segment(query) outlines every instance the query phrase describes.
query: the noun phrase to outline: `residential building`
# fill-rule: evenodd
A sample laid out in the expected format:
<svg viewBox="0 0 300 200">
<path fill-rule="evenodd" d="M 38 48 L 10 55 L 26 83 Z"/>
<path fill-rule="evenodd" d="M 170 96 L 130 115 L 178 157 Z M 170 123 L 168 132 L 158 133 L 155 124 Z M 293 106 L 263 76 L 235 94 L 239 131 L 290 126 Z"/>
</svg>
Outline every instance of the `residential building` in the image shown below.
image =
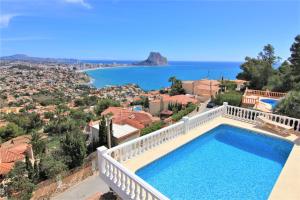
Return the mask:
<svg viewBox="0 0 300 200">
<path fill-rule="evenodd" d="M 115 144 L 120 144 L 125 142 L 139 137 L 140 135 L 140 130 L 128 124 L 121 124 L 123 125 L 113 123 L 112 128 L 112 139 L 113 139 L 112 143 Z M 90 122 L 85 129 L 87 134 L 89 134 L 89 141 L 91 142 L 100 140 L 99 139 L 99 122 L 101 121 L 93 121 L 95 122 Z"/>
<path fill-rule="evenodd" d="M 214 80 L 202 79 L 204 80 L 186 81 L 182 81 L 182 85 L 187 94 L 197 95 L 199 99 L 203 102 L 206 101 L 217 94 L 219 94 L 218 93 L 220 89 L 220 85 L 221 85 L 220 81 Z"/>
<path fill-rule="evenodd" d="M 0 145 L 0 180 L 13 169 L 15 162 L 20 161 L 25 161 L 25 156 L 27 155 L 32 163 L 34 162 L 34 157 L 32 147 L 30 143 L 30 136 L 26 135 L 22 136 L 20 136 L 12 139 L 5 142 Z"/>
<path fill-rule="evenodd" d="M 188 95 L 179 95 L 171 96 L 166 94 L 157 95 L 155 99 L 150 101 L 149 104 L 149 110 L 151 114 L 157 116 L 161 114 L 161 112 L 166 113 L 166 110 L 168 110 L 168 107 L 171 103 L 175 104 L 177 103 L 182 105 L 185 106 L 189 103 L 193 103 L 195 104 L 199 101 L 194 97 L 196 96 Z"/>
<path fill-rule="evenodd" d="M 134 111 L 129 108 L 115 107 L 110 107 L 108 108 L 102 112 L 102 115 L 112 115 L 112 117 L 113 123 L 121 125 L 127 124 L 134 127 L 138 129 L 142 129 L 146 127 L 155 122 L 158 122 L 160 119 L 156 117 L 154 117 L 149 113 L 142 111 Z"/>
</svg>

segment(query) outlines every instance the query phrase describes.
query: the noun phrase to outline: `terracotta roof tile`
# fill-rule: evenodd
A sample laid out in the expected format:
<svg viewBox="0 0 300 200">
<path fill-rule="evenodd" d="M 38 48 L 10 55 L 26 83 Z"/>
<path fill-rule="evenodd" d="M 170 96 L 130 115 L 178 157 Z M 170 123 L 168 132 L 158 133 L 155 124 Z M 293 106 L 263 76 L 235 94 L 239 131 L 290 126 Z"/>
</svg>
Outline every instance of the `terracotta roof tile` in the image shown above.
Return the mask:
<svg viewBox="0 0 300 200">
<path fill-rule="evenodd" d="M 158 119 L 154 117 L 149 113 L 142 111 L 137 112 L 125 108 L 117 107 L 110 107 L 101 113 L 102 115 L 113 114 L 113 122 L 117 124 L 126 124 L 126 123 L 136 128 L 141 129 L 150 124 L 157 121 Z"/>
<path fill-rule="evenodd" d="M 8 163 L 13 162 L 24 159 L 25 156 L 22 154 L 20 154 L 16 152 L 14 152 L 9 149 L 4 148 L 0 148 L 0 155 L 1 163 Z"/>
<path fill-rule="evenodd" d="M 14 166 L 14 165 L 13 161 L 12 163 L 0 163 L 0 175 L 5 175 L 11 171 Z"/>
</svg>

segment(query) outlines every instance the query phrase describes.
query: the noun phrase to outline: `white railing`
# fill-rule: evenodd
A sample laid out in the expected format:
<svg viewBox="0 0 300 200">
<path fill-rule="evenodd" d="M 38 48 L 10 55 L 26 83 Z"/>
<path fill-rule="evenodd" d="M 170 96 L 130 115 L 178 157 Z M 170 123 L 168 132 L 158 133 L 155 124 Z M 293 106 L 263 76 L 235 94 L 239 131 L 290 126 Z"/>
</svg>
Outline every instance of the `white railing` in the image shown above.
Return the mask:
<svg viewBox="0 0 300 200">
<path fill-rule="evenodd" d="M 136 175 L 127 169 L 121 164 L 112 158 L 110 155 L 106 154 L 106 147 L 98 147 L 98 156 L 100 175 L 103 180 L 123 199 L 127 199 L 142 200 L 142 199 L 149 200 L 170 200 L 154 188 Z"/>
<path fill-rule="evenodd" d="M 237 120 L 255 124 L 257 116 L 263 115 L 270 120 L 293 127 L 299 134 L 300 128 L 300 119 L 292 118 L 258 111 L 239 107 L 231 106 L 224 102 L 224 105 L 201 114 L 191 117 L 184 117 L 183 120 L 177 123 L 159 130 L 109 149 L 103 146 L 98 148 L 98 156 L 100 175 L 107 184 L 123 199 L 131 199 L 140 200 L 145 199 L 156 200 L 160 199 L 163 200 L 167 200 L 168 198 L 152 187 L 132 172 L 126 169 L 121 163 L 169 141 L 194 129 L 216 118 L 221 116 Z"/>
<path fill-rule="evenodd" d="M 300 119 L 288 117 L 286 116 L 278 115 L 270 113 L 249 109 L 239 107 L 231 106 L 227 105 L 229 106 L 226 106 L 226 111 L 224 115 L 226 117 L 235 119 L 240 121 L 244 121 L 250 123 L 256 123 L 256 118 L 259 116 L 263 116 L 272 121 L 289 126 L 293 127 L 296 132 L 300 132 Z"/>
<path fill-rule="evenodd" d="M 161 129 L 141 137 L 135 139 L 125 143 L 119 145 L 108 150 L 107 153 L 116 160 L 120 162 L 125 161 L 134 157 L 157 146 L 175 138 L 180 135 L 184 134 L 185 132 L 184 122 L 182 121 L 167 127 Z"/>
<path fill-rule="evenodd" d="M 188 125 L 188 129 L 190 130 L 200 126 L 208 122 L 217 117 L 219 117 L 223 115 L 226 109 L 226 105 L 224 105 L 219 107 L 218 107 L 207 112 L 202 113 L 198 115 L 192 116 L 194 117 L 189 118 L 189 120 L 185 120 L 189 123 Z"/>
</svg>

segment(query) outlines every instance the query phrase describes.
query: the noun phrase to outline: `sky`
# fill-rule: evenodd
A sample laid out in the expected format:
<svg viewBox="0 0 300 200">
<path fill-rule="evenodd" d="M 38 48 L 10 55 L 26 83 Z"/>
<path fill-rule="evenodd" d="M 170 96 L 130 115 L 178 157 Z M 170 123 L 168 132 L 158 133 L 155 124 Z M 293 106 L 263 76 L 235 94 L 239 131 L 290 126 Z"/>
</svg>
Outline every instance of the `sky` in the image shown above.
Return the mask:
<svg viewBox="0 0 300 200">
<path fill-rule="evenodd" d="M 262 50 L 263 46 L 269 43 L 275 47 L 275 53 L 284 60 L 289 57 L 290 53 L 289 49 L 296 35 L 300 33 L 300 0 L 154 0 L 0 0 L 0 56 L 16 54 L 25 54 L 30 56 L 45 57 L 93 59 L 141 60 L 147 57 L 150 51 L 158 51 L 170 60 L 203 61 L 243 61 L 246 56 L 255 57 Z"/>
</svg>

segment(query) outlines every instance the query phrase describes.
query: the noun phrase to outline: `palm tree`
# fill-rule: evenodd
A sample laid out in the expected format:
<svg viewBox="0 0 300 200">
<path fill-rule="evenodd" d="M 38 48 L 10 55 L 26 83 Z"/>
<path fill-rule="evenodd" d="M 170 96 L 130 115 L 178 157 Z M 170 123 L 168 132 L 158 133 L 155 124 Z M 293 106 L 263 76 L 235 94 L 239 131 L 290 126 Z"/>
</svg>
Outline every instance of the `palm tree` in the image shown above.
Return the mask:
<svg viewBox="0 0 300 200">
<path fill-rule="evenodd" d="M 176 80 L 176 78 L 177 77 L 173 76 L 169 78 L 168 81 L 169 82 L 173 83 L 172 84 L 172 86 L 173 86 Z"/>
</svg>

